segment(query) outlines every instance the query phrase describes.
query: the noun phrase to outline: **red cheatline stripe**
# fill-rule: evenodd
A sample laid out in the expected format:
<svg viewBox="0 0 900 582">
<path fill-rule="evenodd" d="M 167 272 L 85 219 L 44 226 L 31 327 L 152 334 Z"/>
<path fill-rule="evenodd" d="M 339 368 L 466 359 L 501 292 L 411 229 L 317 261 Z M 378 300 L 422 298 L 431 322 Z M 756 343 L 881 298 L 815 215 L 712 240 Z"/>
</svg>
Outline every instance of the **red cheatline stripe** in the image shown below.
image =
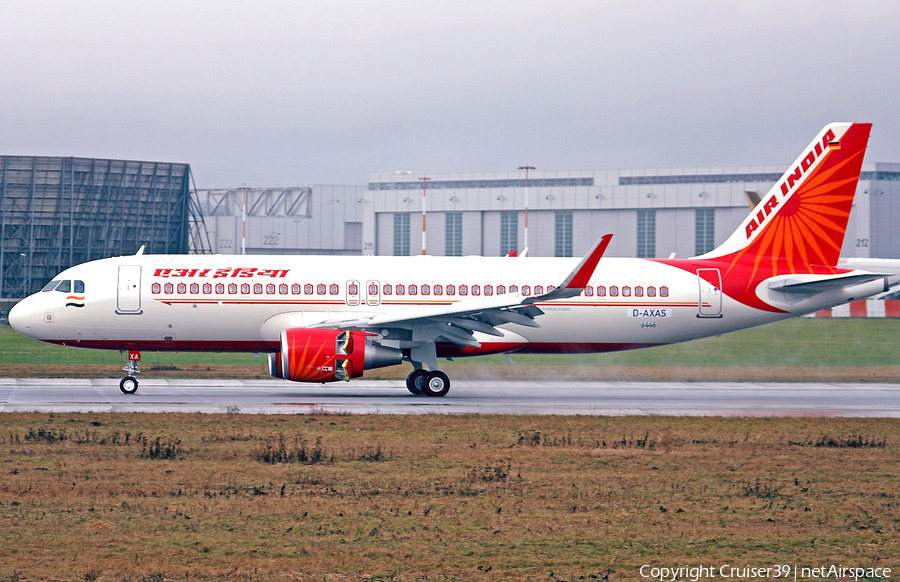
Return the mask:
<svg viewBox="0 0 900 582">
<path fill-rule="evenodd" d="M 154 300 L 168 305 L 177 304 L 216 304 L 220 303 L 227 304 L 242 304 L 301 305 L 345 305 L 344 301 L 336 301 L 324 302 L 320 301 L 284 300 L 252 300 L 246 301 L 225 299 L 221 300 L 168 299 L 156 298 Z M 635 302 L 569 302 L 552 301 L 539 303 L 535 305 L 560 306 L 622 307 L 643 307 L 650 308 L 673 307 L 696 307 L 696 302 L 641 303 Z M 446 306 L 456 303 L 452 301 L 418 302 L 404 301 L 382 301 L 380 305 L 385 306 L 389 305 L 410 306 Z"/>
</svg>

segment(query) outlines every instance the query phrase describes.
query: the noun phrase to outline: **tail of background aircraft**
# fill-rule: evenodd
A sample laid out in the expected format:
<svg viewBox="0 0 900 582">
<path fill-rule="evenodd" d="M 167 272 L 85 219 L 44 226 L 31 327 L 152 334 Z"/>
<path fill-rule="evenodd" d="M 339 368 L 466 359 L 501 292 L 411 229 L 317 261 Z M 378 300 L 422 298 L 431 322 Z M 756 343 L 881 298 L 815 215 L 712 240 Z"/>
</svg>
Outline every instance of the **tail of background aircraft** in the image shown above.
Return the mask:
<svg viewBox="0 0 900 582">
<path fill-rule="evenodd" d="M 871 127 L 868 123 L 831 123 L 822 130 L 759 203 L 736 231 L 721 246 L 698 258 L 714 259 L 751 268 L 750 279 L 757 279 L 758 275 L 773 276 L 787 273 L 814 272 L 816 267 L 837 265 Z"/>
</svg>

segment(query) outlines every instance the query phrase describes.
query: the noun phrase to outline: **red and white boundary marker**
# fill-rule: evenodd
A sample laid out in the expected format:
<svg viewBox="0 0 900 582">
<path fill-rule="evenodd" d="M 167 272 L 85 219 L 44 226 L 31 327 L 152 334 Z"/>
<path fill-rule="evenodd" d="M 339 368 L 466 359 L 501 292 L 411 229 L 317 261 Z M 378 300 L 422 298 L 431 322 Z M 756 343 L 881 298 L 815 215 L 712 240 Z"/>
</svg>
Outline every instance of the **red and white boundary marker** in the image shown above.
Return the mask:
<svg viewBox="0 0 900 582">
<path fill-rule="evenodd" d="M 900 300 L 859 300 L 843 305 L 837 306 L 831 309 L 820 311 L 806 317 L 862 318 L 900 318 Z"/>
</svg>

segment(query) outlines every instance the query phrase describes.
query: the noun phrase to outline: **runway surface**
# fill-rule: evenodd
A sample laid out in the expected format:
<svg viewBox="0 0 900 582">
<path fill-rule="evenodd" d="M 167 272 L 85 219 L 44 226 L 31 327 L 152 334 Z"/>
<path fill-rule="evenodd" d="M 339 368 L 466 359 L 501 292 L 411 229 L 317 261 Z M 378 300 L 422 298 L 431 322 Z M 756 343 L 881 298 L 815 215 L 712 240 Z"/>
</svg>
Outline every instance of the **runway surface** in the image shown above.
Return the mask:
<svg viewBox="0 0 900 582">
<path fill-rule="evenodd" d="M 900 384 L 727 383 L 591 382 L 514 382 L 457 381 L 443 399 L 409 395 L 402 381 L 357 381 L 324 385 L 295 384 L 277 380 L 212 380 L 142 379 L 137 394 L 123 395 L 115 379 L 32 379 L 0 378 L 0 411 L 83 412 L 158 412 L 267 413 L 494 414 L 747 416 L 799 416 L 900 417 Z"/>
</svg>

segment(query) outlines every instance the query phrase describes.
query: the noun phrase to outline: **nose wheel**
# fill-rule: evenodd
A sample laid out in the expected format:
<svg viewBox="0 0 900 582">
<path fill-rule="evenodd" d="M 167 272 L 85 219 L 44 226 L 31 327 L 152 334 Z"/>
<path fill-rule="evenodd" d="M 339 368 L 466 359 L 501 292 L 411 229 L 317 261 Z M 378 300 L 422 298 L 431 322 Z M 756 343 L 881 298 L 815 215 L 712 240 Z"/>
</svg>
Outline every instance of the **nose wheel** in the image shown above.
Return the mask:
<svg viewBox="0 0 900 582">
<path fill-rule="evenodd" d="M 134 394 L 138 388 L 138 382 L 135 376 L 141 372 L 138 368 L 140 360 L 140 352 L 132 350 L 127 352 L 123 350 L 120 352 L 126 362 L 126 366 L 122 368 L 128 375 L 120 380 L 119 386 L 122 393 L 127 394 Z"/>
<path fill-rule="evenodd" d="M 121 392 L 125 394 L 133 394 L 137 391 L 138 385 L 137 379 L 132 376 L 128 376 L 121 379 L 119 385 Z"/>
</svg>

